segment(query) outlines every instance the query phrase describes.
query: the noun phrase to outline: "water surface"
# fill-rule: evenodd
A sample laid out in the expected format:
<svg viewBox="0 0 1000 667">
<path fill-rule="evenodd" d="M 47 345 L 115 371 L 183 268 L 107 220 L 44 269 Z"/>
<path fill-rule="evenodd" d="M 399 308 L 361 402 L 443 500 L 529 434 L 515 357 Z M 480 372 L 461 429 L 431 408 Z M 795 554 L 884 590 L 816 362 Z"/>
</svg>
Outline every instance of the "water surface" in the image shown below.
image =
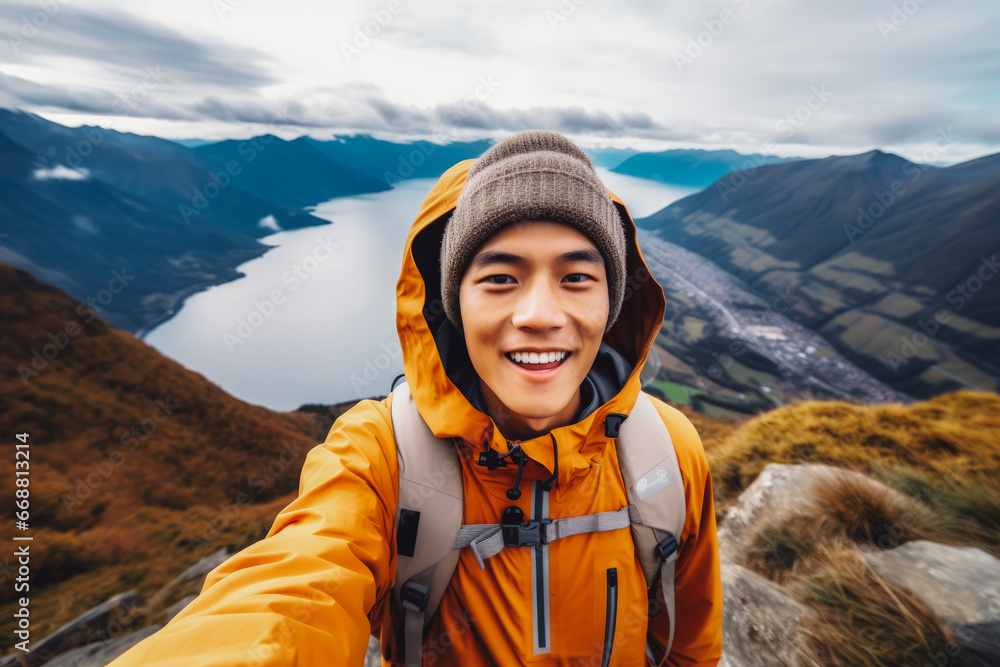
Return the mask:
<svg viewBox="0 0 1000 667">
<path fill-rule="evenodd" d="M 413 221 L 435 178 L 403 181 L 390 191 L 334 199 L 317 206 L 314 214 L 332 224 L 273 234 L 260 241 L 275 248 L 238 268 L 246 277 L 210 288 L 187 299 L 177 315 L 148 333 L 144 341 L 244 401 L 278 410 L 292 410 L 307 402 L 327 404 L 388 393 L 393 378 L 403 370 L 395 323 L 395 285 L 400 271 L 404 242 Z M 623 200 L 634 218 L 643 217 L 694 191 L 598 169 L 606 185 Z"/>
</svg>

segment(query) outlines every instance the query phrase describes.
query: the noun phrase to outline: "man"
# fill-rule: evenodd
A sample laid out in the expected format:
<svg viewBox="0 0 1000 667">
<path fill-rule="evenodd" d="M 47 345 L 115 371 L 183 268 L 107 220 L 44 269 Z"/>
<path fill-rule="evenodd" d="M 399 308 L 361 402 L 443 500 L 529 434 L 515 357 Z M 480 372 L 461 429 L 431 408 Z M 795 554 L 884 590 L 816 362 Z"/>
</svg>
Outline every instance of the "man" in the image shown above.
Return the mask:
<svg viewBox="0 0 1000 667">
<path fill-rule="evenodd" d="M 604 428 L 610 415 L 629 413 L 640 393 L 639 373 L 661 325 L 666 302 L 637 250 L 634 225 L 623 205 L 611 197 L 582 150 L 555 132 L 527 131 L 506 138 L 475 159 L 450 168 L 428 194 L 407 239 L 397 293 L 397 323 L 408 386 L 420 415 L 438 438 L 453 438 L 461 455 L 465 524 L 497 524 L 510 507 L 527 517 L 557 519 L 619 510 L 628 503 L 613 439 Z M 241 551 L 209 574 L 201 595 L 160 631 L 112 663 L 116 667 L 135 665 L 361 665 L 370 633 L 380 637 L 387 664 L 403 665 L 400 620 L 390 596 L 397 562 L 395 521 L 399 499 L 399 472 L 389 398 L 361 403 L 337 420 L 325 443 L 310 451 L 303 468 L 298 498 L 280 513 L 265 539 Z M 675 567 L 676 625 L 671 651 L 663 657 L 671 624 L 661 596 L 650 601 L 628 528 L 574 535 L 544 546 L 505 547 L 482 566 L 472 548 L 464 548 L 423 643 L 423 665 L 715 665 L 722 645 L 722 592 L 710 473 L 698 435 L 684 415 L 654 398 L 655 410 L 671 434 L 683 482 L 686 514 Z M 478 465 L 505 456 L 518 465 Z"/>
</svg>

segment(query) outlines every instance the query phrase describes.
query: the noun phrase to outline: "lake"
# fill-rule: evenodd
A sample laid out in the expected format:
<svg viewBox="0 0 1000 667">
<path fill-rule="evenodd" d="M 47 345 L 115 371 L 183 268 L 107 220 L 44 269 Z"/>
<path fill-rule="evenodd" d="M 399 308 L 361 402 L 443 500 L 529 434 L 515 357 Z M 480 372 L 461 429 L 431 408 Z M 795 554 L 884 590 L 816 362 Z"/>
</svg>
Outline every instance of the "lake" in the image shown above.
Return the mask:
<svg viewBox="0 0 1000 667">
<path fill-rule="evenodd" d="M 390 191 L 334 199 L 315 207 L 314 214 L 332 224 L 276 233 L 260 240 L 274 249 L 237 268 L 245 277 L 208 289 L 187 299 L 176 315 L 148 333 L 143 340 L 243 401 L 286 412 L 307 403 L 327 404 L 387 394 L 393 378 L 402 372 L 402 360 L 395 328 L 395 286 L 400 271 L 404 242 L 419 208 L 436 179 L 416 179 L 400 182 Z M 647 216 L 697 189 L 678 187 L 597 169 L 603 182 L 624 201 L 634 219 Z"/>
</svg>

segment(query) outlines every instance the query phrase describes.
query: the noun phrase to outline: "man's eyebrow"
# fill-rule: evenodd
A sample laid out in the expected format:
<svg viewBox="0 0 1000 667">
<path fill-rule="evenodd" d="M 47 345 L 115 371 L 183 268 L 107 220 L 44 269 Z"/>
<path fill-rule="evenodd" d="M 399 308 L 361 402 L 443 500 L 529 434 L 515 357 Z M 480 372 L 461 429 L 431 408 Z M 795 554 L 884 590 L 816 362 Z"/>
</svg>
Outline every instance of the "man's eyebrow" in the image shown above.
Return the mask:
<svg viewBox="0 0 1000 667">
<path fill-rule="evenodd" d="M 470 263 L 470 268 L 480 268 L 495 264 L 525 264 L 525 258 L 510 253 L 499 251 L 484 251 L 477 254 Z M 579 261 L 589 262 L 604 265 L 604 258 L 596 249 L 588 248 L 565 252 L 556 258 L 558 262 L 565 263 Z"/>
<path fill-rule="evenodd" d="M 558 257 L 559 261 L 565 262 L 584 261 L 604 265 L 604 260 L 602 255 L 596 250 L 592 248 L 577 250 L 564 253 Z"/>
<path fill-rule="evenodd" d="M 508 253 L 499 251 L 485 251 L 479 253 L 475 256 L 470 264 L 470 268 L 479 268 L 488 266 L 494 264 L 522 264 L 526 261 L 522 257 Z"/>
</svg>

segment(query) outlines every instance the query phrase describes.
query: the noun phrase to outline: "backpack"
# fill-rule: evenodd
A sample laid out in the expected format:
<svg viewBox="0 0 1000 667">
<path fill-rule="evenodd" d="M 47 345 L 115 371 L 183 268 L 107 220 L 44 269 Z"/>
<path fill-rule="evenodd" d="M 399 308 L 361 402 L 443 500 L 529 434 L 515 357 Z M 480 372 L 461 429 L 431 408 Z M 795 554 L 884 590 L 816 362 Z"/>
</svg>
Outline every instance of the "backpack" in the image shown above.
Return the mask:
<svg viewBox="0 0 1000 667">
<path fill-rule="evenodd" d="M 420 415 L 405 381 L 392 391 L 391 418 L 399 465 L 399 503 L 394 530 L 398 557 L 392 600 L 403 621 L 402 642 L 406 667 L 422 667 L 424 637 L 453 574 L 462 548 L 472 548 L 482 569 L 486 560 L 504 548 L 531 547 L 582 533 L 618 529 L 629 526 L 650 596 L 656 596 L 655 586 L 658 573 L 670 622 L 669 641 L 658 663 L 648 642 L 646 655 L 657 665 L 669 654 L 676 624 L 674 605 L 674 566 L 686 515 L 683 483 L 670 434 L 649 397 L 642 390 L 629 415 L 613 413 L 605 419 L 605 435 L 615 438 L 620 466 L 630 504 L 621 510 L 577 517 L 510 524 L 463 525 L 462 465 L 454 441 L 436 437 Z"/>
</svg>

